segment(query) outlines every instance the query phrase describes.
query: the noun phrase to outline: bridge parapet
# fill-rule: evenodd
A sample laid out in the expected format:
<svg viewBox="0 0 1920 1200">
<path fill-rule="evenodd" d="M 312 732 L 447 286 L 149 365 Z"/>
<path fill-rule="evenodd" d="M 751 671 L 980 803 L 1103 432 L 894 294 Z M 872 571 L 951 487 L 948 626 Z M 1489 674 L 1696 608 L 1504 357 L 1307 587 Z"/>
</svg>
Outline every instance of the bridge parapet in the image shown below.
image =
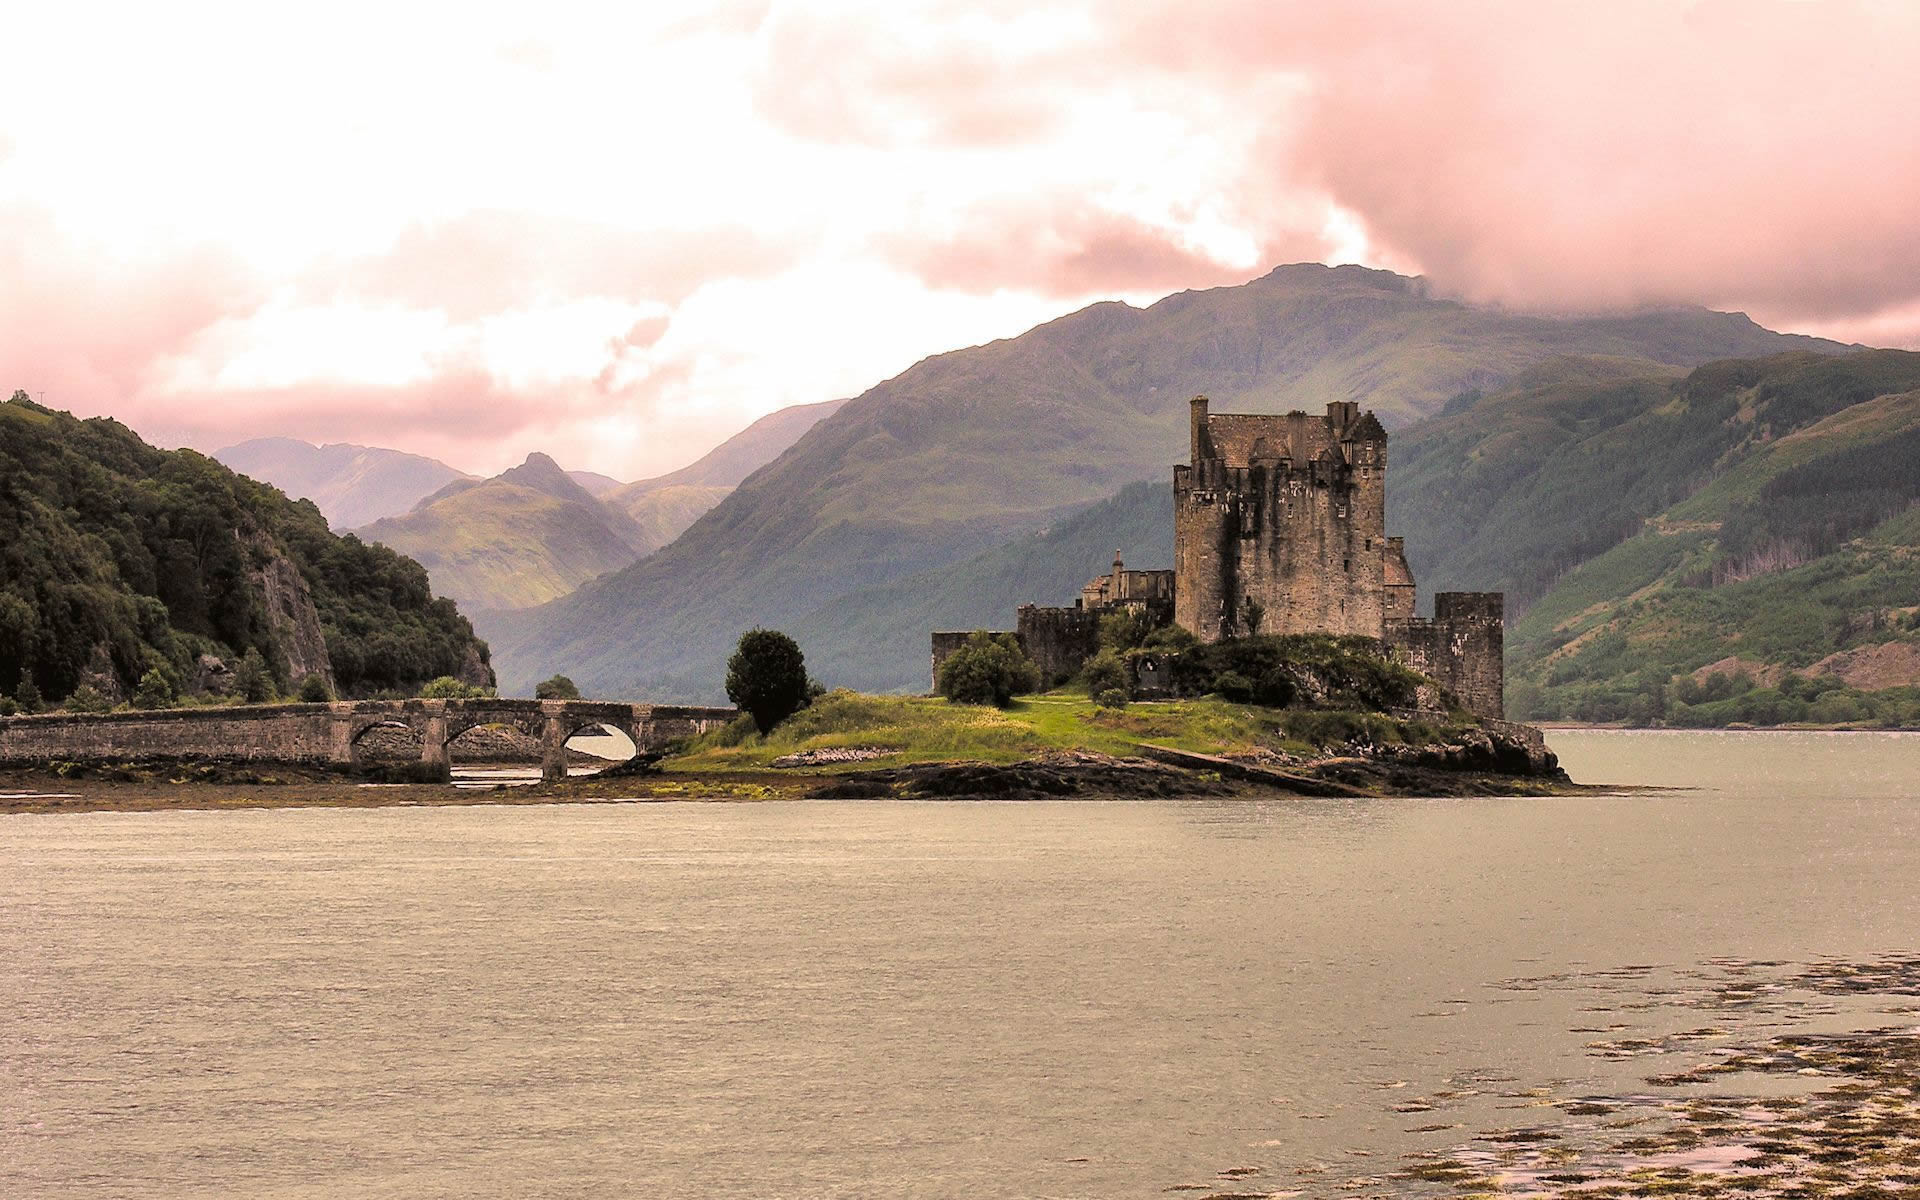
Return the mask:
<svg viewBox="0 0 1920 1200">
<path fill-rule="evenodd" d="M 479 725 L 509 725 L 541 740 L 543 778 L 558 779 L 567 776 L 566 741 L 583 729 L 602 725 L 622 731 L 640 752 L 729 723 L 737 710 L 595 701 L 485 699 L 370 701 L 129 711 L 101 714 L 61 713 L 0 718 L 0 763 L 39 764 L 54 761 L 199 758 L 335 766 L 351 766 L 360 737 L 380 725 L 407 728 L 421 739 L 423 761 L 444 771 L 450 768 L 448 743 Z"/>
</svg>

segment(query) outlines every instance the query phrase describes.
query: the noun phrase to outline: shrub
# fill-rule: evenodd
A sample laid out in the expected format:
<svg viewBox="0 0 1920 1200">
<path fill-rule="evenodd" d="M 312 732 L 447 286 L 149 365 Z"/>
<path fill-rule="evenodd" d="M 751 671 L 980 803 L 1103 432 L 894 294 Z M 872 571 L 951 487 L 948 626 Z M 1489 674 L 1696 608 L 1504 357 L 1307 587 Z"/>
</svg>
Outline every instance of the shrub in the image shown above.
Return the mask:
<svg viewBox="0 0 1920 1200">
<path fill-rule="evenodd" d="M 177 699 L 175 684 L 166 672 L 157 667 L 147 670 L 141 678 L 132 698 L 133 707 L 140 709 L 161 709 L 171 707 Z"/>
<path fill-rule="evenodd" d="M 1131 695 L 1125 690 L 1114 687 L 1097 692 L 1093 697 L 1094 702 L 1098 707 L 1106 709 L 1118 709 L 1126 707 L 1131 702 Z"/>
<path fill-rule="evenodd" d="M 1112 650 L 1107 649 L 1088 660 L 1082 671 L 1089 695 L 1097 700 L 1104 693 L 1117 691 L 1131 698 L 1131 673 L 1126 662 Z"/>
<path fill-rule="evenodd" d="M 327 703 L 334 699 L 333 693 L 322 676 L 317 673 L 309 673 L 302 682 L 298 694 L 299 700 L 305 703 Z"/>
<path fill-rule="evenodd" d="M 474 699 L 491 698 L 494 690 L 465 683 L 451 676 L 440 676 L 429 681 L 420 688 L 419 697 L 423 699 Z"/>
<path fill-rule="evenodd" d="M 9 697 L 0 696 L 0 718 L 10 717 L 17 714 L 18 708 L 16 701 Z"/>
<path fill-rule="evenodd" d="M 534 695 L 537 700 L 580 700 L 580 690 L 568 676 L 557 674 L 536 685 Z"/>
<path fill-rule="evenodd" d="M 91 685 L 83 684 L 68 697 L 64 705 L 68 711 L 76 713 L 101 713 L 109 711 L 112 705 L 102 693 Z"/>
<path fill-rule="evenodd" d="M 744 633 L 728 663 L 726 689 L 729 699 L 752 717 L 756 727 L 763 735 L 807 704 L 810 684 L 801 650 L 791 637 L 779 631 L 756 628 Z"/>
<path fill-rule="evenodd" d="M 255 704 L 264 703 L 273 699 L 275 695 L 274 681 L 265 661 L 258 648 L 249 648 L 233 674 L 232 685 L 233 691 L 244 703 Z"/>
<path fill-rule="evenodd" d="M 1195 634 L 1181 626 L 1174 624 L 1157 629 L 1147 635 L 1142 644 L 1143 648 L 1156 651 L 1181 652 L 1198 645 L 1198 639 Z"/>
<path fill-rule="evenodd" d="M 1013 635 L 977 631 L 941 665 L 936 682 L 939 693 L 953 702 L 1007 706 L 1015 695 L 1032 692 L 1039 687 L 1039 673 Z"/>
<path fill-rule="evenodd" d="M 1098 641 L 1104 650 L 1121 653 L 1140 647 L 1151 631 L 1147 618 L 1131 609 L 1123 609 L 1103 615 L 1100 619 L 1098 627 Z"/>
<path fill-rule="evenodd" d="M 40 690 L 30 677 L 23 677 L 16 691 L 16 699 L 20 711 L 27 714 L 33 714 L 41 711 L 44 702 Z"/>
</svg>

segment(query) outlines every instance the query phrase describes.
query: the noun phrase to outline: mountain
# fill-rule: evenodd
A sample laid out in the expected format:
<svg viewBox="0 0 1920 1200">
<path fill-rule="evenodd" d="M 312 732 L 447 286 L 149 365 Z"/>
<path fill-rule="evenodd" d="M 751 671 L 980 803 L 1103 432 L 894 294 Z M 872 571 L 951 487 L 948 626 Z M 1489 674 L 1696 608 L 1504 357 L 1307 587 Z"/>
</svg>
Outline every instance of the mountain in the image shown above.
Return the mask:
<svg viewBox="0 0 1920 1200">
<path fill-rule="evenodd" d="M 252 440 L 217 451 L 213 457 L 235 471 L 278 487 L 291 497 L 313 500 L 335 529 L 353 528 L 381 518 L 407 512 L 422 499 L 453 480 L 467 478 L 463 473 L 434 459 L 387 449 L 347 444 L 314 445 L 297 439 L 272 437 Z"/>
<path fill-rule="evenodd" d="M 451 601 L 433 598 L 424 569 L 392 551 L 331 533 L 320 510 L 194 452 L 157 450 L 111 419 L 82 420 L 32 403 L 22 391 L 0 407 L 0 691 L 15 695 L 26 677 L 47 700 L 61 700 L 85 682 L 113 698 L 126 696 L 154 671 L 174 691 L 191 690 L 207 654 L 231 664 L 258 650 L 284 691 L 316 673 L 347 695 L 413 688 L 439 674 L 488 682 L 488 652 Z"/>
<path fill-rule="evenodd" d="M 1496 389 L 1530 367 L 1570 353 L 1687 366 L 1722 357 L 1842 346 L 1765 331 L 1742 315 L 1687 309 L 1609 318 L 1549 318 L 1476 308 L 1430 296 L 1421 281 L 1363 268 L 1298 265 L 1238 287 L 1181 293 L 1142 310 L 1117 302 L 1097 304 L 1013 338 L 930 358 L 848 402 L 748 479 L 669 547 L 558 602 L 490 627 L 508 687 L 520 690 L 558 669 L 599 694 L 712 698 L 732 642 L 749 626 L 826 624 L 849 597 L 980 554 L 1142 479 L 1161 479 L 1186 447 L 1187 398 L 1204 391 L 1224 410 L 1276 411 L 1352 398 L 1401 425 L 1442 409 L 1452 398 Z M 923 652 L 875 663 L 873 679 L 924 687 Z M 858 630 L 808 649 L 822 660 L 860 653 Z"/>
<path fill-rule="evenodd" d="M 568 476 L 596 498 L 602 498 L 625 486 L 621 481 L 599 473 L 581 470 L 567 471 Z"/>
<path fill-rule="evenodd" d="M 545 454 L 534 453 L 521 464 L 488 480 L 455 480 L 424 500 L 412 512 L 372 523 L 359 531 L 361 536 L 415 558 L 426 567 L 435 588 L 476 613 L 525 607 L 565 595 L 588 579 L 630 564 L 661 544 L 622 510 L 599 500 Z"/>
<path fill-rule="evenodd" d="M 731 488 L 779 456 L 820 421 L 838 411 L 847 401 L 835 400 L 786 407 L 760 418 L 690 465 L 664 475 L 626 485 L 622 490 L 630 496 L 674 486 Z"/>
<path fill-rule="evenodd" d="M 673 541 L 699 518 L 726 497 L 742 480 L 782 454 L 809 429 L 845 404 L 840 400 L 787 407 L 759 419 L 692 464 L 664 475 L 595 493 L 626 512 L 646 533 L 650 544 L 661 547 Z"/>
</svg>

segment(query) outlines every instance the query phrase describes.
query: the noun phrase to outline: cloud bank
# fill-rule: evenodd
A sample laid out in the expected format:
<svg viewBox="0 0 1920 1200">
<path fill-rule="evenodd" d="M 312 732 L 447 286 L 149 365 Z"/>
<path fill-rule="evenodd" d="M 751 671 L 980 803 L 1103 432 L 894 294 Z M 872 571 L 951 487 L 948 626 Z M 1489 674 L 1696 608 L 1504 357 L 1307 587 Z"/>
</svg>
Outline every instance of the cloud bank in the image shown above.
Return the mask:
<svg viewBox="0 0 1920 1200">
<path fill-rule="evenodd" d="M 1563 312 L 1688 303 L 1745 310 L 1766 324 L 1879 344 L 1920 346 L 1920 137 L 1920 10 L 1906 4 L 1629 0 L 1607 5 L 1359 0 L 1352 4 L 1152 1 L 1124 6 L 1087 3 L 654 6 L 612 20 L 601 6 L 544 5 L 537 19 L 349 3 L 318 30 L 249 5 L 135 16 L 104 44 L 96 12 L 51 5 L 23 22 L 0 139 L 0 382 L 203 449 L 266 433 L 391 445 L 489 471 L 543 448 L 567 463 L 633 479 L 676 467 L 774 407 L 853 394 L 928 353 L 1011 334 L 1084 302 L 1240 282 L 1286 260 L 1355 261 L 1428 275 L 1436 289 L 1482 303 Z"/>
</svg>

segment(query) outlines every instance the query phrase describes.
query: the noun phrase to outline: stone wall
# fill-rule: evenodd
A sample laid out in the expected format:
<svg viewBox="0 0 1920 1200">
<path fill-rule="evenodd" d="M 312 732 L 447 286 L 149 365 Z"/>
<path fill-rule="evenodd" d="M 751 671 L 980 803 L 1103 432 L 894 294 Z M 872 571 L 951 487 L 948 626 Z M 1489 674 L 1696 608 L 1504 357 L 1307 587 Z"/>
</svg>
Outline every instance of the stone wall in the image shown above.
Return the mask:
<svg viewBox="0 0 1920 1200">
<path fill-rule="evenodd" d="M 1042 691 L 1057 686 L 1078 673 L 1086 660 L 1099 651 L 1099 612 L 1078 608 L 1062 608 L 1021 605 L 1017 610 L 1017 632 L 1023 648 L 1039 670 Z"/>
<path fill-rule="evenodd" d="M 1404 661 L 1451 691 L 1464 708 L 1483 718 L 1504 718 L 1504 605 L 1502 593 L 1438 593 L 1435 598 L 1435 616 L 1431 620 L 1416 618 L 1387 621 L 1384 642 Z"/>
</svg>

